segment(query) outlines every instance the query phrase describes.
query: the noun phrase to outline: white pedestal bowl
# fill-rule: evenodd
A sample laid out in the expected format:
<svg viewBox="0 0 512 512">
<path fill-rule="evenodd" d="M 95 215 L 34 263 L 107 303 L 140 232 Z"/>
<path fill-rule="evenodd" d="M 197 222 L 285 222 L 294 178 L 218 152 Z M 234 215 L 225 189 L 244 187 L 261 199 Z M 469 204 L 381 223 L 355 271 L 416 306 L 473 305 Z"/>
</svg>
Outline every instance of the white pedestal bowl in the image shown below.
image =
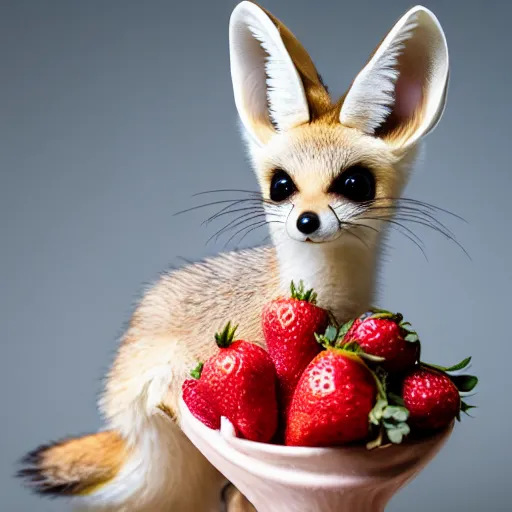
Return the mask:
<svg viewBox="0 0 512 512">
<path fill-rule="evenodd" d="M 389 501 L 398 490 L 417 475 L 436 455 L 451 434 L 454 425 L 428 438 L 418 441 L 407 441 L 400 445 L 387 446 L 369 451 L 365 447 L 317 448 L 290 447 L 257 443 L 235 437 L 233 425 L 224 417 L 219 431 L 210 429 L 195 418 L 181 400 L 182 429 L 191 441 L 215 467 L 245 495 L 259 512 L 383 512 Z"/>
</svg>

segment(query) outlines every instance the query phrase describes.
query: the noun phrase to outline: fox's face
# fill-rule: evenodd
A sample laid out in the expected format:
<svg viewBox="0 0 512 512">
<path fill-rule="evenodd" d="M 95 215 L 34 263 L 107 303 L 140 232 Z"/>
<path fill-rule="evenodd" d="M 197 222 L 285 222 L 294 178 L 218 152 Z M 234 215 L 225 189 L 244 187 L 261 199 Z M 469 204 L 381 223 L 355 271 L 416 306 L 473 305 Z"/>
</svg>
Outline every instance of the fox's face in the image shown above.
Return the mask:
<svg viewBox="0 0 512 512">
<path fill-rule="evenodd" d="M 408 166 L 399 158 L 379 139 L 368 136 L 355 129 L 344 127 L 338 124 L 317 123 L 300 127 L 285 133 L 276 135 L 265 148 L 254 154 L 255 166 L 271 230 L 274 235 L 285 235 L 295 240 L 315 243 L 335 241 L 344 235 L 351 236 L 356 231 L 371 231 L 379 214 L 376 208 L 370 213 L 373 205 L 385 206 L 393 197 L 399 197 L 408 176 Z"/>
<path fill-rule="evenodd" d="M 271 232 L 277 244 L 288 239 L 302 242 L 327 243 L 352 238 L 360 240 L 380 231 L 380 222 L 392 218 L 395 203 L 406 184 L 421 139 L 435 127 L 443 113 L 448 81 L 448 55 L 445 39 L 440 26 L 433 14 L 420 6 L 412 9 L 402 17 L 379 45 L 366 65 L 340 100 L 333 101 L 307 53 L 290 31 L 272 15 L 250 2 L 241 2 L 233 12 L 230 29 L 231 68 L 236 103 L 260 187 Z"/>
</svg>

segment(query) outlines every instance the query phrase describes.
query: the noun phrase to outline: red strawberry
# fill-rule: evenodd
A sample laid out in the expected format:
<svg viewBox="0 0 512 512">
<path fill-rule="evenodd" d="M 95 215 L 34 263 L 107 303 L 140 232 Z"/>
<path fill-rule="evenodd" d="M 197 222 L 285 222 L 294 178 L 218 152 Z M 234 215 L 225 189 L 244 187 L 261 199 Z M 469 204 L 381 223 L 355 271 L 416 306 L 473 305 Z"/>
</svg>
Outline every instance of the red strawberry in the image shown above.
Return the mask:
<svg viewBox="0 0 512 512">
<path fill-rule="evenodd" d="M 420 357 L 420 343 L 416 332 L 412 330 L 408 322 L 403 322 L 402 314 L 379 310 L 371 310 L 362 315 L 354 321 L 349 322 L 343 326 L 340 332 L 343 343 L 355 342 L 368 354 L 379 357 L 384 358 L 383 362 L 379 363 L 385 370 L 391 373 L 401 373 L 413 367 Z"/>
<path fill-rule="evenodd" d="M 409 373 L 405 378 L 402 384 L 402 394 L 404 405 L 409 411 L 409 422 L 411 427 L 420 430 L 436 430 L 448 426 L 455 418 L 460 419 L 460 411 L 467 412 L 471 407 L 461 400 L 460 392 L 470 392 L 476 385 L 479 379 L 470 375 L 450 375 L 446 372 L 459 370 L 469 365 L 470 357 L 459 364 L 450 368 L 446 368 L 422 363 L 421 367 Z"/>
<path fill-rule="evenodd" d="M 201 386 L 201 381 L 194 379 L 189 379 L 184 382 L 182 389 L 183 393 L 183 399 L 192 414 L 199 420 L 208 427 L 215 430 L 220 429 L 220 415 L 212 403 L 205 394 L 204 390 Z"/>
<path fill-rule="evenodd" d="M 269 356 L 265 350 L 256 344 L 240 340 L 233 341 L 236 329 L 228 323 L 222 332 L 214 336 L 220 349 L 218 353 L 206 361 L 200 371 L 200 378 L 198 388 L 204 397 L 221 416 L 225 416 L 231 421 L 239 435 L 250 440 L 262 442 L 268 442 L 273 436 L 277 428 L 276 374 L 274 366 Z"/>
<path fill-rule="evenodd" d="M 290 408 L 285 436 L 285 444 L 293 446 L 334 446 L 367 439 L 370 427 L 369 415 L 375 404 L 378 391 L 376 381 L 370 370 L 356 354 L 342 349 L 330 348 L 317 355 L 304 371 L 296 388 Z"/>
<path fill-rule="evenodd" d="M 285 418 L 295 388 L 304 370 L 311 361 L 322 349 L 315 337 L 315 333 L 323 332 L 328 324 L 328 312 L 316 305 L 316 294 L 311 290 L 305 291 L 302 281 L 297 289 L 292 281 L 290 298 L 280 297 L 267 304 L 263 309 L 262 318 L 262 326 L 268 352 L 276 368 L 278 380 L 278 393 L 281 412 Z"/>
</svg>

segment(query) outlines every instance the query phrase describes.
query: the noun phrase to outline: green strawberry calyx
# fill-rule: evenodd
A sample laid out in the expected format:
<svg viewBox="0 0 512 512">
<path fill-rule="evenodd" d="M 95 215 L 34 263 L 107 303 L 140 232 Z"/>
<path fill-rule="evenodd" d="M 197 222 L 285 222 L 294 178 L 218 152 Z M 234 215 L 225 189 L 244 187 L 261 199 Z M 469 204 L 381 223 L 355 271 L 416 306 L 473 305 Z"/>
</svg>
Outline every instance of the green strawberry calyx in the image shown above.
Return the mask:
<svg viewBox="0 0 512 512">
<path fill-rule="evenodd" d="M 403 315 L 400 313 L 394 313 L 390 311 L 382 309 L 376 308 L 372 308 L 361 315 L 359 318 L 361 321 L 369 319 L 381 319 L 390 320 L 398 324 L 403 321 Z"/>
<path fill-rule="evenodd" d="M 399 325 L 402 329 L 403 330 L 405 335 L 404 338 L 405 341 L 413 343 L 417 343 L 420 341 L 417 332 L 414 330 L 409 322 L 399 321 Z"/>
<path fill-rule="evenodd" d="M 326 329 L 325 333 L 321 335 L 315 333 L 315 337 L 318 343 L 327 349 L 337 349 L 353 353 L 364 359 L 377 363 L 385 360 L 384 358 L 366 353 L 356 341 L 350 341 L 346 343 L 340 343 L 339 329 L 332 325 L 329 325 Z"/>
<path fill-rule="evenodd" d="M 409 415 L 409 410 L 405 407 L 402 399 L 396 395 L 387 391 L 386 381 L 388 376 L 385 371 L 380 368 L 374 372 L 372 371 L 377 387 L 377 399 L 375 405 L 369 414 L 369 423 L 377 428 L 377 436 L 372 440 L 367 443 L 367 449 L 374 449 L 388 443 L 386 441 L 393 444 L 400 444 L 403 440 L 410 432 L 410 428 L 407 422 Z"/>
<path fill-rule="evenodd" d="M 356 319 L 352 319 L 346 322 L 347 323 L 342 324 L 338 331 L 337 336 L 337 342 L 341 342 L 345 340 L 346 335 L 352 327 Z"/>
<path fill-rule="evenodd" d="M 337 337 L 338 330 L 334 325 L 329 325 L 326 329 L 325 333 L 321 334 L 315 333 L 315 337 L 317 342 L 325 348 L 334 348 Z"/>
<path fill-rule="evenodd" d="M 317 298 L 317 294 L 311 289 L 306 290 L 304 283 L 301 279 L 298 286 L 295 285 L 294 281 L 291 281 L 290 289 L 291 293 L 291 298 L 296 300 L 308 302 L 312 304 L 316 304 Z"/>
<path fill-rule="evenodd" d="M 199 380 L 201 376 L 204 365 L 204 363 L 202 362 L 198 362 L 197 366 L 189 372 L 193 379 Z"/>
<path fill-rule="evenodd" d="M 234 340 L 235 333 L 238 327 L 238 325 L 231 326 L 231 322 L 228 322 L 222 331 L 215 334 L 215 339 L 216 343 L 219 348 L 228 348 Z"/>
<path fill-rule="evenodd" d="M 457 420 L 460 421 L 460 412 L 466 413 L 469 417 L 468 411 L 476 407 L 465 402 L 462 398 L 470 396 L 466 394 L 474 390 L 478 383 L 478 377 L 467 374 L 458 374 L 462 370 L 467 369 L 471 361 L 472 357 L 468 357 L 456 364 L 448 367 L 427 363 L 420 362 L 421 367 L 439 372 L 444 374 L 451 380 L 458 390 L 461 395 L 461 399 L 460 410 L 457 416 Z"/>
</svg>

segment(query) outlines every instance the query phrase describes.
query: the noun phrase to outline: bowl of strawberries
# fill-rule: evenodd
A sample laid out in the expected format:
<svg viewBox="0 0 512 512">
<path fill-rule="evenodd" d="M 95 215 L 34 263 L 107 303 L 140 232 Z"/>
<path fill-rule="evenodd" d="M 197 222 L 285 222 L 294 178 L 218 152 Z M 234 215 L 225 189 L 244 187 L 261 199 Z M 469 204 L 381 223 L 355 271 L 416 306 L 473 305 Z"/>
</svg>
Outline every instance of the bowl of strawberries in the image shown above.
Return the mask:
<svg viewBox="0 0 512 512">
<path fill-rule="evenodd" d="M 190 372 L 192 377 L 184 381 L 180 409 L 182 430 L 210 462 L 243 493 L 259 512 L 289 512 L 310 510 L 364 512 L 382 512 L 393 495 L 423 469 L 439 451 L 452 432 L 455 422 L 472 407 L 464 401 L 465 395 L 474 389 L 478 378 L 463 373 L 470 363 L 470 358 L 448 368 L 421 361 L 421 343 L 418 335 L 401 314 L 375 308 L 339 326 L 330 313 L 316 305 L 316 294 L 292 283 L 290 296 L 277 298 L 265 306 L 262 312 L 262 326 L 266 349 L 257 343 L 236 339 L 236 327 L 229 324 L 215 336 L 219 351 Z"/>
</svg>

